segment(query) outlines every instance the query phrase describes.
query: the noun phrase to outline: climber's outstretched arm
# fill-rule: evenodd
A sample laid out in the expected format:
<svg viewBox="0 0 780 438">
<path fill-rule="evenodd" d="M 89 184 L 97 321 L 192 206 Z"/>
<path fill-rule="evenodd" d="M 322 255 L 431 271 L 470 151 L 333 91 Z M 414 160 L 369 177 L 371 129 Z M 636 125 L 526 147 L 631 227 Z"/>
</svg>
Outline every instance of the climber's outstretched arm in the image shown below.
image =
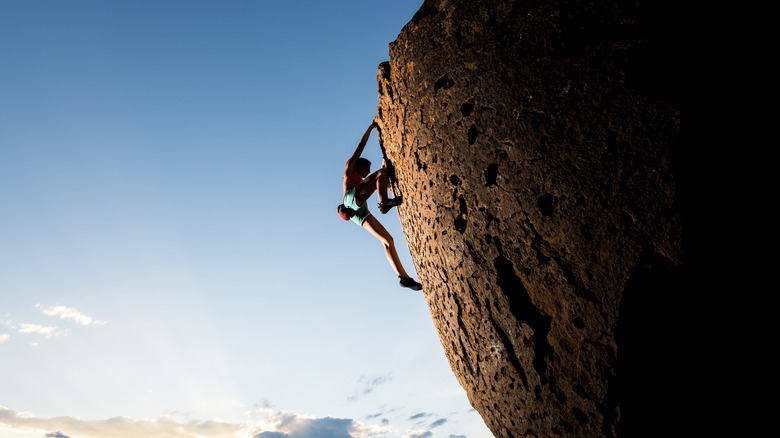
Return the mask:
<svg viewBox="0 0 780 438">
<path fill-rule="evenodd" d="M 345 166 L 345 174 L 350 174 L 355 171 L 355 168 L 358 158 L 360 158 L 369 138 L 371 131 L 378 126 L 377 122 L 373 121 L 364 134 L 360 141 L 360 142 L 351 158 L 348 161 Z"/>
</svg>

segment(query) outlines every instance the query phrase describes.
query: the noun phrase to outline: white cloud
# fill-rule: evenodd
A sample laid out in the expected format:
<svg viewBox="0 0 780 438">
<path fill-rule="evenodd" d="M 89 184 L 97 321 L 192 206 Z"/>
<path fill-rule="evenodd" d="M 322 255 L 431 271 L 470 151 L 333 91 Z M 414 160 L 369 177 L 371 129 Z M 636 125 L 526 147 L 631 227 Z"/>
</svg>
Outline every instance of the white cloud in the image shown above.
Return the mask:
<svg viewBox="0 0 780 438">
<path fill-rule="evenodd" d="M 37 304 L 33 307 L 42 311 L 42 313 L 48 316 L 58 316 L 62 319 L 71 320 L 78 324 L 86 326 L 91 325 L 102 325 L 108 323 L 105 321 L 95 320 L 89 316 L 84 314 L 73 308 L 62 306 L 51 306 L 45 309 L 41 304 Z M 0 324 L 8 328 L 24 334 L 35 334 L 45 336 L 47 339 L 53 337 L 67 335 L 68 329 L 60 329 L 55 326 L 47 326 L 39 324 L 29 323 L 18 323 L 11 320 L 0 320 Z M 0 344 L 7 342 L 11 336 L 3 333 L 0 337 Z M 36 342 L 29 345 L 38 346 Z"/>
<path fill-rule="evenodd" d="M 72 320 L 77 323 L 85 326 L 94 325 L 102 325 L 107 323 L 107 321 L 95 320 L 91 317 L 80 312 L 73 308 L 59 305 L 46 308 L 39 304 L 34 306 L 48 316 L 58 316 L 63 319 Z"/>
<path fill-rule="evenodd" d="M 58 329 L 57 327 L 49 326 L 44 326 L 37 324 L 22 323 L 18 328 L 19 333 L 30 333 L 43 335 L 47 338 L 63 335 L 67 333 L 67 331 Z"/>
<path fill-rule="evenodd" d="M 404 436 L 403 438 L 428 438 L 432 436 L 433 435 L 431 431 L 425 430 L 409 430 Z"/>
<path fill-rule="evenodd" d="M 379 374 L 371 376 L 361 376 L 358 380 L 358 384 L 360 387 L 355 395 L 348 397 L 348 400 L 353 401 L 357 400 L 359 397 L 367 395 L 374 391 L 379 386 L 392 380 L 392 373 L 385 374 Z"/>
</svg>

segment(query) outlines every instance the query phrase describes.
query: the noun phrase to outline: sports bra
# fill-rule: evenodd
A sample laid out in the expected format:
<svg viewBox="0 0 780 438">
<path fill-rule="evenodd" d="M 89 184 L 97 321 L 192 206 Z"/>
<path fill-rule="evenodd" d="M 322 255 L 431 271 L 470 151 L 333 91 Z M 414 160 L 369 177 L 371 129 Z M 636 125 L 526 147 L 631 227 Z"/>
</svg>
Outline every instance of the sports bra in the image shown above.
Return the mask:
<svg viewBox="0 0 780 438">
<path fill-rule="evenodd" d="M 355 171 L 345 177 L 348 182 L 347 186 L 351 188 L 353 188 L 362 182 L 363 182 L 363 178 L 361 177 L 357 171 Z"/>
</svg>

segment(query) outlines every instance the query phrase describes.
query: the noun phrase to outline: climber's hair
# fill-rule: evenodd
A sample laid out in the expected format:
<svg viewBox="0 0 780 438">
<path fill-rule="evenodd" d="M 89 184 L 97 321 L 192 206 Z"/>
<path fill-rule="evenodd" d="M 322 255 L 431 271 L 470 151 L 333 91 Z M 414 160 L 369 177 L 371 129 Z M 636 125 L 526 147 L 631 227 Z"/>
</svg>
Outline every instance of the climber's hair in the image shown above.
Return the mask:
<svg viewBox="0 0 780 438">
<path fill-rule="evenodd" d="M 361 166 L 367 166 L 370 170 L 371 163 L 368 159 L 361 157 L 360 156 L 357 160 L 356 164 L 356 168 L 358 168 Z"/>
</svg>

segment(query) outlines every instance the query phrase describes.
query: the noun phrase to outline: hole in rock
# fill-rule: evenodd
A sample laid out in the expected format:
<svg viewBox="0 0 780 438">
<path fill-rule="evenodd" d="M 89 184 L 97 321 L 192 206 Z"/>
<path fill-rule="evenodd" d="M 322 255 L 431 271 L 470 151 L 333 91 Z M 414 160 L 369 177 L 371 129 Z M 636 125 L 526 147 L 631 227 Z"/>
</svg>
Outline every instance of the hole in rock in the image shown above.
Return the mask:
<svg viewBox="0 0 780 438">
<path fill-rule="evenodd" d="M 498 163 L 491 163 L 487 168 L 484 173 L 486 182 L 485 186 L 490 187 L 496 184 L 497 177 L 498 173 Z"/>
<path fill-rule="evenodd" d="M 548 193 L 544 195 L 538 199 L 538 207 L 543 216 L 550 216 L 553 212 L 558 201 L 558 198 L 553 195 Z"/>
<path fill-rule="evenodd" d="M 455 219 L 455 230 L 461 234 L 463 234 L 466 230 L 466 225 L 468 225 L 468 220 L 467 222 L 466 217 L 461 214 L 459 214 Z"/>
<path fill-rule="evenodd" d="M 459 196 L 459 200 L 460 214 L 456 218 L 454 224 L 456 230 L 462 234 L 464 233 L 467 225 L 467 206 L 463 196 Z"/>
<path fill-rule="evenodd" d="M 447 89 L 454 85 L 454 81 L 448 77 L 449 76 L 445 74 L 445 75 L 436 81 L 434 85 L 434 91 L 438 91 L 439 89 L 443 88 Z"/>
<path fill-rule="evenodd" d="M 461 105 L 460 109 L 459 109 L 462 114 L 464 117 L 468 117 L 472 112 L 474 107 L 473 105 L 468 103 L 465 103 Z"/>
<path fill-rule="evenodd" d="M 477 139 L 478 133 L 476 126 L 472 124 L 468 131 L 468 141 L 469 145 L 473 145 Z"/>
</svg>

